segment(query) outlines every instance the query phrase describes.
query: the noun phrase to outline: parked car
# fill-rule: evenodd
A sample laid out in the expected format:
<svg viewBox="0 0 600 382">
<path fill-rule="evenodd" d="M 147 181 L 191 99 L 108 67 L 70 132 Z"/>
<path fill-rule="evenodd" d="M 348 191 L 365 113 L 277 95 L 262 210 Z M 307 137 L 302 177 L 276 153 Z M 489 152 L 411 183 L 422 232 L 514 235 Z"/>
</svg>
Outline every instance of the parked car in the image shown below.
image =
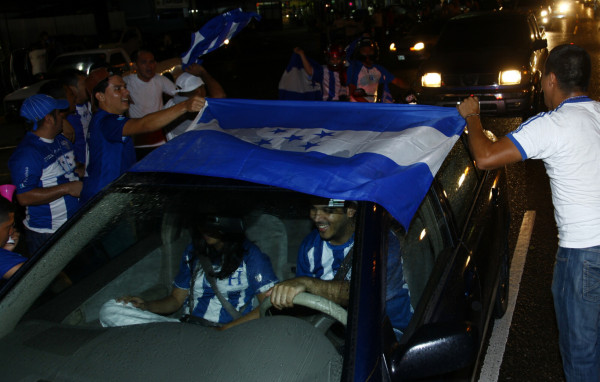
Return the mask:
<svg viewBox="0 0 600 382">
<path fill-rule="evenodd" d="M 533 14 L 514 11 L 501 11 L 497 12 L 476 12 L 457 16 L 448 21 L 429 60 L 423 63 L 420 69 L 421 86 L 417 95 L 420 103 L 454 107 L 467 96 L 474 95 L 479 98 L 482 114 L 487 115 L 528 117 L 544 109 L 541 87 L 542 69 L 548 54 L 547 43 L 544 31 L 540 29 Z"/>
<path fill-rule="evenodd" d="M 394 196 L 386 200 L 387 207 L 369 200 L 358 201 L 348 307 L 334 315 L 334 320 L 347 323 L 322 325 L 322 316 L 268 315 L 221 332 L 203 326 L 179 323 L 155 323 L 103 329 L 98 322 L 100 308 L 108 299 L 127 294 L 151 299 L 168 295 L 184 249 L 190 241 L 189 225 L 202 215 L 236 217 L 244 222 L 247 236 L 269 256 L 280 280 L 294 276 L 298 247 L 313 227 L 308 215 L 313 195 L 294 191 L 293 183 L 317 176 L 284 172 L 280 161 L 267 157 L 241 155 L 240 150 L 220 152 L 227 165 L 216 155 L 210 155 L 210 170 L 223 175 L 228 167 L 240 168 L 240 180 L 230 176 L 198 175 L 208 150 L 224 148 L 209 141 L 219 129 L 187 132 L 157 149 L 90 201 L 71 219 L 0 289 L 0 380 L 161 381 L 174 380 L 232 381 L 283 380 L 306 381 L 406 381 L 424 378 L 447 379 L 474 374 L 491 318 L 502 316 L 507 306 L 509 256 L 507 244 L 509 216 L 504 170 L 478 171 L 469 154 L 464 135 L 450 142 L 436 177 L 409 224 L 402 224 L 389 213 L 405 200 L 395 189 L 384 190 Z M 385 315 L 386 262 L 401 255 L 414 315 L 399 341 Z M 314 102 L 329 118 L 316 127 L 321 138 L 334 135 L 338 108 L 346 107 L 384 114 L 409 106 L 408 115 L 427 115 L 438 108 L 421 105 L 350 104 Z M 287 117 L 281 107 L 310 107 L 311 102 L 231 100 L 213 100 L 204 115 L 215 116 L 209 107 L 220 104 L 228 113 L 224 118 L 252 113 L 260 105 L 270 102 L 277 113 L 259 113 L 266 119 Z M 257 183 L 249 181 L 249 166 L 271 175 Z M 303 164 L 297 151 L 283 153 L 290 167 Z M 366 156 L 368 167 L 383 173 L 388 166 Z M 390 231 L 400 242 L 400 251 L 389 253 Z M 293 134 L 280 135 L 297 146 L 303 131 L 294 130 Z M 327 312 L 333 303 L 308 295 Z M 284 128 L 268 128 L 270 134 L 283 134 Z M 342 197 L 351 185 L 344 186 L 335 194 Z M 289 188 L 274 184 L 289 178 Z M 414 188 L 424 180 L 421 176 L 409 185 Z M 267 136 L 255 145 L 268 145 Z M 324 168 L 322 156 L 317 164 Z"/>
<path fill-rule="evenodd" d="M 59 55 L 50 65 L 47 72 L 42 80 L 14 91 L 5 96 L 3 100 L 5 113 L 8 118 L 18 117 L 21 104 L 26 98 L 37 93 L 42 86 L 52 78 L 56 78 L 61 71 L 72 68 L 80 70 L 88 74 L 91 66 L 100 63 L 108 63 L 122 74 L 126 74 L 130 72 L 132 68 L 132 63 L 127 53 L 121 48 L 110 48 L 106 49 L 91 49 L 71 52 Z"/>
</svg>

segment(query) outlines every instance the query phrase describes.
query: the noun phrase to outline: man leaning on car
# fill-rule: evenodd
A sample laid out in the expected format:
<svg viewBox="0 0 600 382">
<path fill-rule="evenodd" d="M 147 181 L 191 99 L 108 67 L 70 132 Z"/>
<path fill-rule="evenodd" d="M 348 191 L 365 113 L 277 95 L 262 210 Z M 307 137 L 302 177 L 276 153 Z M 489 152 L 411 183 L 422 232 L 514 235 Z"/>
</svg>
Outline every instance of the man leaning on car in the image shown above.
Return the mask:
<svg viewBox="0 0 600 382">
<path fill-rule="evenodd" d="M 597 281 L 600 277 L 600 186 L 600 129 L 600 103 L 590 99 L 587 94 L 591 73 L 591 58 L 583 48 L 565 43 L 556 47 L 551 51 L 546 61 L 542 79 L 544 101 L 550 112 L 538 114 L 525 122 L 516 130 L 496 142 L 491 142 L 484 134 L 479 116 L 478 100 L 472 97 L 465 99 L 457 108 L 467 122 L 469 145 L 478 167 L 485 169 L 495 168 L 530 158 L 543 160 L 549 176 L 557 226 L 559 234 L 559 246 L 556 256 L 552 287 L 555 310 L 559 331 L 559 342 L 566 381 L 598 381 L 600 377 L 600 354 L 597 344 L 600 332 L 600 285 Z"/>
</svg>

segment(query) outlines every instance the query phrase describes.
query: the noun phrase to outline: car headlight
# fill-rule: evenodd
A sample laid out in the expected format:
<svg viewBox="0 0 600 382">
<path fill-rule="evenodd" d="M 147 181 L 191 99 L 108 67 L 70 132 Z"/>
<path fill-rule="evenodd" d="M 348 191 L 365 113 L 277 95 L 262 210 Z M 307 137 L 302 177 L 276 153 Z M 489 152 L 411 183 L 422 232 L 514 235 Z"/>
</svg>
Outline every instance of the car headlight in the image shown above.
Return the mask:
<svg viewBox="0 0 600 382">
<path fill-rule="evenodd" d="M 425 45 L 423 42 L 417 42 L 417 43 L 409 49 L 412 51 L 419 51 L 424 49 Z"/>
<path fill-rule="evenodd" d="M 392 42 L 389 47 L 389 51 L 391 52 L 395 52 L 396 50 L 396 48 L 395 43 Z"/>
<path fill-rule="evenodd" d="M 568 12 L 570 9 L 570 4 L 567 2 L 561 2 L 558 6 L 559 12 L 564 13 Z"/>
<path fill-rule="evenodd" d="M 542 10 L 540 14 L 542 18 L 543 17 L 546 17 L 548 15 L 548 11 L 546 10 Z"/>
<path fill-rule="evenodd" d="M 441 75 L 440 73 L 432 72 L 428 72 L 430 73 L 426 73 L 422 76 L 421 81 L 423 87 L 440 87 L 441 85 Z"/>
<path fill-rule="evenodd" d="M 507 70 L 505 71 L 501 71 L 499 75 L 499 85 L 511 85 L 520 84 L 521 82 L 521 74 L 519 70 Z"/>
</svg>

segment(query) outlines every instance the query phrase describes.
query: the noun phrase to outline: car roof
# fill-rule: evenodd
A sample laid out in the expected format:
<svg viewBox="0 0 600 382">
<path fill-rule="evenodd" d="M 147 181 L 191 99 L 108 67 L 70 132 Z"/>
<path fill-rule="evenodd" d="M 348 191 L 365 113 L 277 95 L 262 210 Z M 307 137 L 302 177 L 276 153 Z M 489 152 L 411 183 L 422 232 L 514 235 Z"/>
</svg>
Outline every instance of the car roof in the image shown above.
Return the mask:
<svg viewBox="0 0 600 382">
<path fill-rule="evenodd" d="M 61 54 L 57 57 L 70 56 L 78 55 L 93 54 L 112 54 L 116 52 L 126 52 L 121 48 L 99 48 L 95 49 L 90 49 L 75 51 Z"/>
</svg>

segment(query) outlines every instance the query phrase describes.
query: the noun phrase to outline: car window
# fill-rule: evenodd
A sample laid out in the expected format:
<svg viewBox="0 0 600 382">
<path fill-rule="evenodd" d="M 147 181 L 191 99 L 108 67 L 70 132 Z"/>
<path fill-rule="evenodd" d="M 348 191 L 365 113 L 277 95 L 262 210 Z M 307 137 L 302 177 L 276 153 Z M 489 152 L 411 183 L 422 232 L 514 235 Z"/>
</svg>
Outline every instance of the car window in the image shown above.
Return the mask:
<svg viewBox="0 0 600 382">
<path fill-rule="evenodd" d="M 28 316 L 75 325 L 99 325 L 98 318 L 100 307 L 109 299 L 127 295 L 138 295 L 148 299 L 164 297 L 169 294 L 183 254 L 192 239 L 190 226 L 201 215 L 218 215 L 239 217 L 244 221 L 246 237 L 257 245 L 270 259 L 275 273 L 280 280 L 293 277 L 297 253 L 303 238 L 314 228 L 309 218 L 308 196 L 299 193 L 238 190 L 208 190 L 191 187 L 187 189 L 172 187 L 157 188 L 141 187 L 124 189 L 108 194 L 79 220 L 76 227 L 67 231 L 46 253 L 44 259 L 55 259 L 56 272 L 62 271 L 31 310 Z"/>
<path fill-rule="evenodd" d="M 466 207 L 471 204 L 476 193 L 476 189 L 478 184 L 478 176 L 477 171 L 462 140 L 460 140 L 454 146 L 438 172 L 437 178 L 448 201 L 457 225 L 458 230 L 464 226 L 470 209 Z"/>
<path fill-rule="evenodd" d="M 417 211 L 407 231 L 397 230 L 396 235 L 400 242 L 400 252 L 402 257 L 404 278 L 407 284 L 410 294 L 411 306 L 416 309 L 426 286 L 438 256 L 443 250 L 451 245 L 451 240 L 449 234 L 449 228 L 445 219 L 434 191 L 430 190 Z"/>
</svg>

